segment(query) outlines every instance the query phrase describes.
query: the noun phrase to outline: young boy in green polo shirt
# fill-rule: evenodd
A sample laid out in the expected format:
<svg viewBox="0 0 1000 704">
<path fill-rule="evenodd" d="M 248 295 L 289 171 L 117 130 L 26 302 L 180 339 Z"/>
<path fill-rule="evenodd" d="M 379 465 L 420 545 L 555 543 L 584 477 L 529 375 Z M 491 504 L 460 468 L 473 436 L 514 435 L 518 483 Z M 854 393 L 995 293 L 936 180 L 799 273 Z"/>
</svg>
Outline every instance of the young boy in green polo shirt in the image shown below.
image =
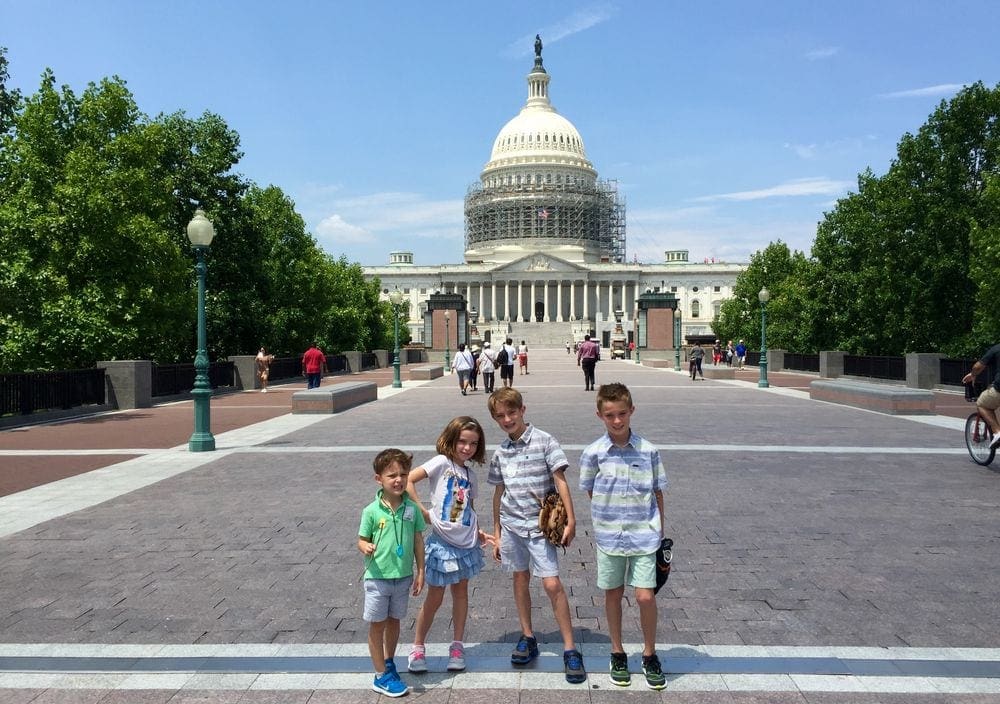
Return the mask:
<svg viewBox="0 0 1000 704">
<path fill-rule="evenodd" d="M 404 696 L 410 689 L 399 677 L 393 658 L 398 643 L 401 619 L 406 615 L 410 593 L 415 596 L 422 591 L 424 580 L 424 544 L 422 539 L 415 539 L 416 534 L 424 530 L 425 524 L 422 512 L 406 493 L 407 481 L 412 462 L 412 456 L 398 449 L 385 449 L 374 460 L 375 481 L 380 485 L 374 501 L 363 509 L 358 535 L 358 548 L 365 557 L 364 587 L 365 593 L 363 619 L 369 623 L 368 647 L 375 671 L 373 690 L 390 697 Z"/>
</svg>

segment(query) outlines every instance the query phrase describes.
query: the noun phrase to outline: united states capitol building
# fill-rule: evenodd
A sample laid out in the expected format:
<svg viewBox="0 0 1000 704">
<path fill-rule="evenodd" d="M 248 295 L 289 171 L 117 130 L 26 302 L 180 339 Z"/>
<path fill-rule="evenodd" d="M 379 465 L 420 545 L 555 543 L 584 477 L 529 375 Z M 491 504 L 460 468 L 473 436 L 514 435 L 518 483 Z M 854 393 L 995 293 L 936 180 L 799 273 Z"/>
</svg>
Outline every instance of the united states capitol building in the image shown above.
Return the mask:
<svg viewBox="0 0 1000 704">
<path fill-rule="evenodd" d="M 391 251 L 388 265 L 363 267 L 367 279 L 379 278 L 384 299 L 397 287 L 410 307 L 408 324 L 413 342 L 425 342 L 425 313 L 432 293 L 462 295 L 473 320 L 478 318 L 478 328 L 494 338 L 509 335 L 539 347 L 559 345 L 590 332 L 605 340 L 615 325 L 616 312 L 629 334 L 633 329 L 638 297 L 645 292 L 673 293 L 676 297 L 684 336 L 710 335 L 712 322 L 745 264 L 689 262 L 687 249 L 665 250 L 662 264 L 628 263 L 626 244 L 626 207 L 615 180 L 602 180 L 587 157 L 582 137 L 572 123 L 554 109 L 549 96 L 550 77 L 543 66 L 541 41 L 536 38 L 534 66 L 527 77 L 528 93 L 524 108 L 500 129 L 478 182 L 468 189 L 464 204 L 465 243 L 464 264 L 442 265 L 417 263 L 409 251 Z"/>
</svg>

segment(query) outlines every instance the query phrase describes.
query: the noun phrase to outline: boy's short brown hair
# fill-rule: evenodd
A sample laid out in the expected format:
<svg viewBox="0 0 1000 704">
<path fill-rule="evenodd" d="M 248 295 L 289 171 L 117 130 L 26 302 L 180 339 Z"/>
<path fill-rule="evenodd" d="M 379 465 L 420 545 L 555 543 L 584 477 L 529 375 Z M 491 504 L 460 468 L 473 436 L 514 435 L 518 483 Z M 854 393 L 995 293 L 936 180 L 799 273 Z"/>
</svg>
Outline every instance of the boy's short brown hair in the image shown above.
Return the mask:
<svg viewBox="0 0 1000 704">
<path fill-rule="evenodd" d="M 596 399 L 597 410 L 600 412 L 604 403 L 609 402 L 625 402 L 630 408 L 634 406 L 630 390 L 623 384 L 615 381 L 614 383 L 604 384 L 598 387 Z"/>
<path fill-rule="evenodd" d="M 519 409 L 523 407 L 523 398 L 520 392 L 511 387 L 507 387 L 493 392 L 488 399 L 488 408 L 492 417 L 496 417 L 497 409 L 501 408 L 506 409 L 512 408 Z"/>
<path fill-rule="evenodd" d="M 395 448 L 388 448 L 378 453 L 373 462 L 373 468 L 376 475 L 382 475 L 393 463 L 397 463 L 407 474 L 410 470 L 412 465 L 412 455 Z"/>
</svg>

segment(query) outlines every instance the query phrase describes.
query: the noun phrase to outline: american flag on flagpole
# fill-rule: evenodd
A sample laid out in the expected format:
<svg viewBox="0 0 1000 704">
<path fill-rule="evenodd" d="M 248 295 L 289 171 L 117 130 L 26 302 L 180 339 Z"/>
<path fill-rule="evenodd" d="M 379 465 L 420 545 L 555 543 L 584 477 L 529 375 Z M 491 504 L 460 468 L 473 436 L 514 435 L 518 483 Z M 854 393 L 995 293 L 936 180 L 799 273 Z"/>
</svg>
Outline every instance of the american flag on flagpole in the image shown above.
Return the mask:
<svg viewBox="0 0 1000 704">
<path fill-rule="evenodd" d="M 548 218 L 550 214 L 549 209 L 542 207 L 544 208 L 539 208 L 537 214 L 539 218 L 544 220 Z"/>
</svg>

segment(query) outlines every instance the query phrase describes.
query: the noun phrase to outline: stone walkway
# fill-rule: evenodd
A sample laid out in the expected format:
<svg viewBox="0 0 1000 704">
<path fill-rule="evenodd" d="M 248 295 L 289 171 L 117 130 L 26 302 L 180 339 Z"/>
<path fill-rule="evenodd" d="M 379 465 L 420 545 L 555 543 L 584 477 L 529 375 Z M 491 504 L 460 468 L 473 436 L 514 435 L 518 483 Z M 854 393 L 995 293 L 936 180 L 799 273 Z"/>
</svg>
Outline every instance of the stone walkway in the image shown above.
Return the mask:
<svg viewBox="0 0 1000 704">
<path fill-rule="evenodd" d="M 567 453 L 580 526 L 561 567 L 574 613 L 575 632 L 591 675 L 586 685 L 567 685 L 562 675 L 557 630 L 537 583 L 533 615 L 544 655 L 529 671 L 512 671 L 507 656 L 519 630 L 508 578 L 491 564 L 473 583 L 467 632 L 468 672 L 404 677 L 415 689 L 406 699 L 433 702 L 635 701 L 692 702 L 1000 702 L 1000 608 L 993 570 L 1000 561 L 1000 486 L 996 472 L 974 465 L 964 452 L 960 418 L 887 416 L 809 400 L 797 381 L 763 390 L 753 380 L 692 382 L 686 375 L 611 360 L 598 364 L 598 383 L 623 380 L 633 391 L 637 409 L 632 426 L 662 449 L 671 483 L 666 498 L 669 532 L 676 542 L 674 572 L 659 599 L 659 651 L 670 673 L 668 689 L 651 693 L 636 673 L 627 691 L 609 685 L 602 594 L 596 587 L 587 498 L 574 487 L 579 452 L 603 430 L 574 361 L 561 350 L 537 350 L 532 356 L 532 375 L 515 377 L 531 421 L 557 436 Z M 216 453 L 189 454 L 183 444 L 190 433 L 190 404 L 0 433 L 0 477 L 19 458 L 100 457 L 107 465 L 0 497 L 0 702 L 92 701 L 159 702 L 203 701 L 374 702 L 360 603 L 361 562 L 354 545 L 360 508 L 372 495 L 371 458 L 388 444 L 412 451 L 417 462 L 431 457 L 438 433 L 453 415 L 470 414 L 483 420 L 491 450 L 501 439 L 480 392 L 462 398 L 452 377 L 390 389 L 387 376 L 378 401 L 334 416 L 290 416 L 289 389 L 213 399 L 213 424 L 225 421 L 227 404 L 267 407 L 268 418 L 218 428 Z M 440 670 L 450 634 L 448 599 L 430 632 L 431 669 Z M 626 637 L 634 657 L 640 637 L 634 606 L 625 612 Z M 419 597 L 404 624 L 402 654 L 412 630 Z M 177 428 L 152 443 L 154 420 Z M 479 504 L 481 521 L 492 522 L 486 486 Z"/>
</svg>

